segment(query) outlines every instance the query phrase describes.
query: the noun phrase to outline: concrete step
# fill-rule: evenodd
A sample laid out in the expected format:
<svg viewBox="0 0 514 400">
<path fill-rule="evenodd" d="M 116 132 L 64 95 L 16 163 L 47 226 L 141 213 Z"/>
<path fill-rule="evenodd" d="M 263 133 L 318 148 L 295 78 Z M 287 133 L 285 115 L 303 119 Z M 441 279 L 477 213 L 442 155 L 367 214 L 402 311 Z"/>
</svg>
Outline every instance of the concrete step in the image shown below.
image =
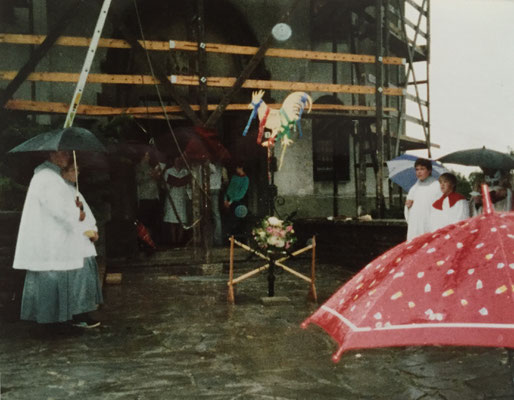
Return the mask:
<svg viewBox="0 0 514 400">
<path fill-rule="evenodd" d="M 163 278 L 176 279 L 183 277 L 190 279 L 209 277 L 226 281 L 229 273 L 229 256 L 223 252 L 217 252 L 218 257 L 212 257 L 209 263 L 204 260 L 195 260 L 193 256 L 193 250 L 182 249 L 167 252 L 156 257 L 151 256 L 134 259 L 107 259 L 105 263 L 105 273 L 122 273 L 125 278 L 136 276 L 140 279 L 148 279 L 153 276 L 162 276 Z M 255 256 L 248 258 L 249 253 L 238 249 L 234 255 L 234 278 L 267 264 L 266 261 Z M 310 257 L 300 257 L 284 264 L 309 277 L 311 260 Z M 283 275 L 282 279 L 287 278 L 296 279 L 277 267 L 277 276 Z M 265 270 L 260 274 L 268 274 Z"/>
<path fill-rule="evenodd" d="M 227 275 L 226 268 L 223 264 L 219 263 L 213 264 L 181 265 L 132 265 L 129 267 L 118 267 L 120 266 L 106 264 L 105 273 L 122 273 L 123 276 L 140 277 L 135 279 L 144 279 L 157 276 L 170 277 L 186 276 L 191 277 L 198 277 L 202 276 L 219 277 Z"/>
<path fill-rule="evenodd" d="M 107 258 L 106 262 L 108 266 L 119 268 L 135 268 L 163 266 L 190 265 L 196 265 L 218 263 L 229 263 L 229 248 L 212 248 L 208 257 L 206 257 L 202 250 L 191 248 L 176 248 L 174 249 L 158 251 L 150 255 L 148 255 L 141 251 L 137 253 L 135 257 L 125 257 Z M 241 261 L 247 260 L 250 254 L 242 249 L 234 249 L 234 261 Z M 251 258 L 255 259 L 258 257 L 254 256 Z"/>
</svg>

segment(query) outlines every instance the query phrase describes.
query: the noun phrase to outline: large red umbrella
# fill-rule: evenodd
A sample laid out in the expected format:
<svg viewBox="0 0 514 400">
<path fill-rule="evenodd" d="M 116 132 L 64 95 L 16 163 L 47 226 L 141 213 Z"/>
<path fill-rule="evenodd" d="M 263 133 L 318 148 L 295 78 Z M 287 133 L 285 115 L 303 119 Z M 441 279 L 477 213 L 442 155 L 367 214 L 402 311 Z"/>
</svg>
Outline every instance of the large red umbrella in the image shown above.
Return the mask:
<svg viewBox="0 0 514 400">
<path fill-rule="evenodd" d="M 485 201 L 484 215 L 447 226 L 433 233 L 427 233 L 408 242 L 403 243 L 388 251 L 370 263 L 337 291 L 333 296 L 302 324 L 304 328 L 310 323 L 315 323 L 327 331 L 340 345 L 332 359 L 337 362 L 344 351 L 351 349 L 416 345 L 443 345 L 509 347 L 514 348 L 514 213 L 495 213 L 492 208 L 486 185 L 482 189 Z"/>
</svg>

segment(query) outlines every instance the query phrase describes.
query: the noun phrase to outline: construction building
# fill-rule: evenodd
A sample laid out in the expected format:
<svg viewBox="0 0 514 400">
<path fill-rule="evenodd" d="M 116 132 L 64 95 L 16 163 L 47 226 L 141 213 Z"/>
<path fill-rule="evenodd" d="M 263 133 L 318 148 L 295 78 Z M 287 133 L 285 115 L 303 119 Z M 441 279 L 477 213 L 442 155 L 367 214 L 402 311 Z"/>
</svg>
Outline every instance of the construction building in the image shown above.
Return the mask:
<svg viewBox="0 0 514 400">
<path fill-rule="evenodd" d="M 385 161 L 411 149 L 430 149 L 429 72 L 430 38 L 430 0 L 240 0 L 140 1 L 114 0 L 110 6 L 74 124 L 94 130 L 123 116 L 129 117 L 135 127 L 130 140 L 157 144 L 165 152 L 174 152 L 172 139 L 177 132 L 200 127 L 215 136 L 232 157 L 244 162 L 251 182 L 248 198 L 248 209 L 254 217 L 275 213 L 282 216 L 295 214 L 297 218 L 356 217 L 369 214 L 376 219 L 391 217 L 388 211 L 400 205 L 401 192 L 388 181 Z M 26 115 L 46 127 L 63 125 L 102 5 L 101 1 L 3 0 L 0 27 L 0 103 L 2 111 Z M 278 141 L 272 152 L 256 143 L 260 120 L 251 121 L 247 136 L 241 135 L 252 112 L 252 91 L 265 90 L 263 99 L 270 109 L 279 109 L 290 92 L 306 92 L 313 101 L 310 113 L 305 109 L 285 153 Z M 208 207 L 208 199 L 197 189 L 193 198 L 193 212 L 200 220 Z M 116 185 L 116 180 L 130 181 L 129 171 L 111 179 L 112 187 L 124 193 L 122 202 L 131 196 L 130 185 Z M 119 219 L 131 219 L 131 207 L 111 203 L 112 215 Z M 206 166 L 201 158 L 192 167 L 199 177 Z M 197 244 L 206 230 L 199 228 L 195 234 Z M 187 147 L 188 137 L 177 140 Z"/>
</svg>

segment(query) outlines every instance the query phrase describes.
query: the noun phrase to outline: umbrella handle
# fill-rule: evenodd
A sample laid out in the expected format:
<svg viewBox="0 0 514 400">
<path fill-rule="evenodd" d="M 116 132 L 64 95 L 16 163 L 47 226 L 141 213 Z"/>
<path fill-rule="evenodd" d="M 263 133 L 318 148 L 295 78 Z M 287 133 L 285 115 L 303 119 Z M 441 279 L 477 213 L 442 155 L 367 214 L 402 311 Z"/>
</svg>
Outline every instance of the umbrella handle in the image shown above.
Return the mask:
<svg viewBox="0 0 514 400">
<path fill-rule="evenodd" d="M 74 149 L 73 152 L 73 157 L 75 173 L 75 180 L 76 196 L 78 200 L 79 189 L 78 176 L 78 171 L 77 164 L 76 153 Z"/>
<path fill-rule="evenodd" d="M 483 213 L 487 215 L 492 214 L 494 211 L 493 205 L 491 199 L 489 192 L 489 188 L 487 184 L 483 184 L 481 185 L 482 193 Z"/>
</svg>

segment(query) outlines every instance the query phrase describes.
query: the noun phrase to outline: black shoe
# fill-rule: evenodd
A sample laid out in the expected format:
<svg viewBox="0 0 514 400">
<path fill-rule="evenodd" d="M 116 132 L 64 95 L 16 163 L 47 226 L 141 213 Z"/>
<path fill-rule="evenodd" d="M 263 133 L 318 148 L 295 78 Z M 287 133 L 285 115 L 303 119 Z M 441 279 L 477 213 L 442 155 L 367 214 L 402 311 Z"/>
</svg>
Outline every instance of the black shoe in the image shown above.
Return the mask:
<svg viewBox="0 0 514 400">
<path fill-rule="evenodd" d="M 73 316 L 72 325 L 75 327 L 87 329 L 95 328 L 101 325 L 100 321 L 95 320 L 91 318 L 87 315 L 76 315 L 78 316 Z"/>
<path fill-rule="evenodd" d="M 83 330 L 78 328 L 74 326 L 69 322 L 62 322 L 58 323 L 42 324 L 39 332 L 41 336 L 51 338 L 57 336 L 77 336 L 82 334 Z"/>
</svg>

